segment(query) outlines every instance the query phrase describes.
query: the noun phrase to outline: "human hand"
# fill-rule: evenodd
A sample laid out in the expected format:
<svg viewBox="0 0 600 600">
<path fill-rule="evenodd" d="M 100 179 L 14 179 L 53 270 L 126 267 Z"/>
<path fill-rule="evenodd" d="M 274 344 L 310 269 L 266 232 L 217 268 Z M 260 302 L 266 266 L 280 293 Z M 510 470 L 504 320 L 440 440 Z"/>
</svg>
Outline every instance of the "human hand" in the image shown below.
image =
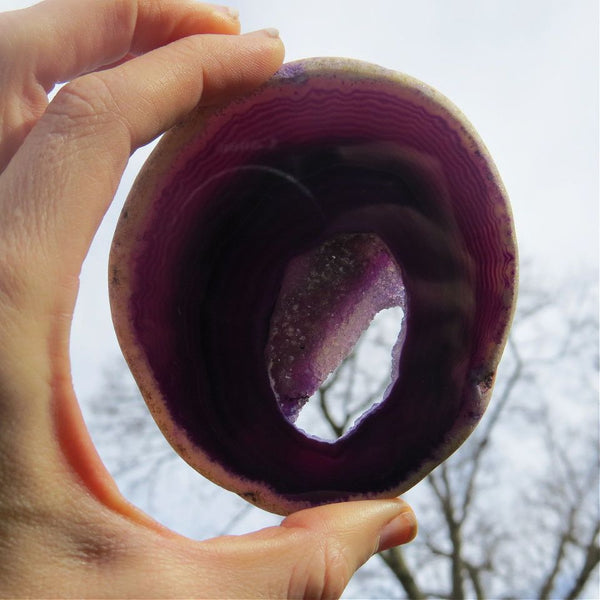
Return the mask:
<svg viewBox="0 0 600 600">
<path fill-rule="evenodd" d="M 374 552 L 411 540 L 417 530 L 411 509 L 400 500 L 357 502 L 319 507 L 293 514 L 277 526 L 246 535 L 195 542 L 169 531 L 128 503 L 120 494 L 90 441 L 72 388 L 69 358 L 69 333 L 81 266 L 94 234 L 113 197 L 131 152 L 169 128 L 200 102 L 209 103 L 249 90 L 267 79 L 282 63 L 283 45 L 272 30 L 240 35 L 237 18 L 223 9 L 184 0 L 52 0 L 24 11 L 0 14 L 0 556 L 0 595 L 7 597 L 311 597 L 338 597 L 355 570 Z M 47 94 L 57 82 L 69 81 L 48 104 Z"/>
</svg>

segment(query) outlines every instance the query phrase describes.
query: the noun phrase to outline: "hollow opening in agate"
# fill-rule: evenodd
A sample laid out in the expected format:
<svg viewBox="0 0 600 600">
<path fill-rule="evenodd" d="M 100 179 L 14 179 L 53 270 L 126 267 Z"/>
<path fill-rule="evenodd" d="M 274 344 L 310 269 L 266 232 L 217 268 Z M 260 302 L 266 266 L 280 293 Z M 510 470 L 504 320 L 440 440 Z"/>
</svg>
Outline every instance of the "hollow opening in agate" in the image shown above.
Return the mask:
<svg viewBox="0 0 600 600">
<path fill-rule="evenodd" d="M 406 303 L 401 271 L 385 243 L 374 233 L 352 233 L 337 234 L 314 248 L 293 258 L 285 268 L 280 290 L 272 315 L 265 355 L 271 385 L 279 407 L 286 419 L 306 434 L 330 441 L 338 438 L 348 431 L 350 425 L 382 399 L 397 377 L 397 365 L 404 335 L 402 326 Z M 323 428 L 317 423 L 314 432 L 309 424 L 316 421 L 309 416 L 297 424 L 299 413 L 311 397 L 320 403 L 323 416 L 329 421 L 331 435 L 323 435 Z M 387 339 L 388 353 L 382 364 L 391 362 L 391 368 L 383 368 L 380 359 L 373 363 L 376 353 L 371 352 L 370 365 L 357 360 L 359 351 L 366 348 L 364 338 L 370 332 L 372 350 L 380 349 Z M 327 410 L 337 404 L 336 412 L 343 414 L 335 416 Z M 333 388 L 338 382 L 345 385 L 345 391 Z M 396 308 L 395 313 L 384 315 L 381 311 Z M 390 341 L 390 328 L 397 330 Z"/>
<path fill-rule="evenodd" d="M 387 392 L 396 379 L 395 364 L 395 349 L 403 327 L 404 312 L 400 305 L 379 311 L 347 356 L 308 400 L 294 424 L 296 428 L 308 437 L 332 443 L 345 436 L 359 423 L 361 419 L 387 398 Z"/>
</svg>

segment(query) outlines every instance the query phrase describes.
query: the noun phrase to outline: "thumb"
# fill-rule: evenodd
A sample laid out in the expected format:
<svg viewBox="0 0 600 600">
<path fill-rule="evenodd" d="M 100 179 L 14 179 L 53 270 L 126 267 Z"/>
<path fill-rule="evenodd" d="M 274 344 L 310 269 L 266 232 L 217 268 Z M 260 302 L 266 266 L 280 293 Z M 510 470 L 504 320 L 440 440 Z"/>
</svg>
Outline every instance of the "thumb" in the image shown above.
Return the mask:
<svg viewBox="0 0 600 600">
<path fill-rule="evenodd" d="M 220 566 L 231 576 L 234 572 L 237 581 L 236 597 L 339 598 L 355 571 L 375 553 L 411 541 L 417 533 L 416 518 L 411 508 L 401 499 L 362 501 L 332 504 L 300 511 L 287 517 L 279 527 L 273 527 L 239 537 L 221 537 L 208 542 L 218 554 Z"/>
</svg>

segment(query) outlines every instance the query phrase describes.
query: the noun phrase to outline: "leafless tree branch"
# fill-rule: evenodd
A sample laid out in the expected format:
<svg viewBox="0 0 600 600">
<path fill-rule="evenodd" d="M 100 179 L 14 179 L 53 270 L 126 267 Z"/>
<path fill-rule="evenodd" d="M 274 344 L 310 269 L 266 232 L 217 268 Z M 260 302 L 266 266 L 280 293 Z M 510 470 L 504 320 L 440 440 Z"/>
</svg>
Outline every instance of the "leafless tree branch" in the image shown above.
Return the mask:
<svg viewBox="0 0 600 600">
<path fill-rule="evenodd" d="M 600 530 L 600 524 L 597 523 L 595 528 L 590 537 L 588 542 L 585 547 L 584 561 L 578 573 L 573 586 L 566 596 L 566 600 L 574 600 L 579 597 L 592 574 L 600 562 L 600 547 L 598 543 L 598 538 Z"/>
<path fill-rule="evenodd" d="M 403 550 L 396 547 L 381 553 L 380 555 L 384 562 L 392 571 L 404 589 L 409 599 L 416 600 L 424 600 L 428 597 L 422 592 L 404 558 Z"/>
<path fill-rule="evenodd" d="M 567 545 L 572 538 L 576 511 L 573 506 L 571 507 L 565 528 L 558 538 L 554 558 L 545 578 L 542 583 L 538 596 L 539 600 L 548 600 L 552 591 L 566 553 Z"/>
<path fill-rule="evenodd" d="M 339 425 L 334 419 L 329 410 L 327 399 L 327 395 L 329 388 L 321 389 L 317 392 L 319 401 L 319 405 L 323 416 L 333 432 L 336 437 L 342 437 L 344 430 L 344 424 Z"/>
</svg>

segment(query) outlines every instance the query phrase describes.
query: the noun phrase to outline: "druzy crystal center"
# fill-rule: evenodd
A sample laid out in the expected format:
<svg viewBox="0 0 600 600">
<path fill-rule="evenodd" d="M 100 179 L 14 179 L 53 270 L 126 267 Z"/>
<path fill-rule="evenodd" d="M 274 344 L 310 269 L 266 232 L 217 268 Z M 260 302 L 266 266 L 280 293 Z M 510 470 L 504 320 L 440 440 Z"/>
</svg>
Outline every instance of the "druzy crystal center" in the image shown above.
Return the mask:
<svg viewBox="0 0 600 600">
<path fill-rule="evenodd" d="M 266 353 L 266 358 L 271 384 L 280 408 L 290 422 L 294 422 L 303 406 L 325 380 L 349 354 L 362 333 L 369 325 L 376 314 L 383 309 L 399 306 L 405 309 L 405 295 L 400 269 L 385 244 L 377 235 L 370 233 L 349 233 L 335 236 L 317 247 L 292 259 L 286 267 L 279 296 L 272 315 Z"/>
</svg>

